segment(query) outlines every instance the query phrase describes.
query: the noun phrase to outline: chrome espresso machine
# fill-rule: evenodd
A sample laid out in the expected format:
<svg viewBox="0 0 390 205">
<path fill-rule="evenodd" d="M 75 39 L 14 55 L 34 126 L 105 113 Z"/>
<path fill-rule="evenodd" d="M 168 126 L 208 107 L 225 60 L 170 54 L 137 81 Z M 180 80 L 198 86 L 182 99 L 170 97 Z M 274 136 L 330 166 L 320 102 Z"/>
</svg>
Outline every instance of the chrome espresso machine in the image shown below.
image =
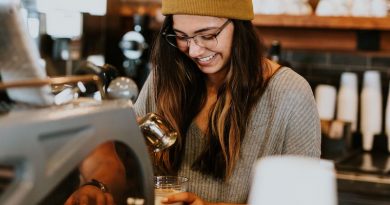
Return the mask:
<svg viewBox="0 0 390 205">
<path fill-rule="evenodd" d="M 106 142 L 114 142 L 126 150 L 126 166 L 128 173 L 127 185 L 134 188 L 127 191 L 128 197 L 142 199 L 145 204 L 154 204 L 153 174 L 151 164 L 144 138 L 141 133 L 133 111 L 131 102 L 118 100 L 98 101 L 87 99 L 80 99 L 70 103 L 59 106 L 52 106 L 44 108 L 30 108 L 17 106 L 9 111 L 0 113 L 0 204 L 5 205 L 62 204 L 78 186 L 77 181 L 72 183 L 72 178 L 78 178 L 78 165 L 98 146 Z M 127 204 L 124 200 L 121 204 Z"/>
<path fill-rule="evenodd" d="M 145 140 L 137 122 L 130 99 L 110 100 L 105 96 L 109 89 L 98 75 L 69 76 L 52 78 L 48 77 L 37 46 L 29 34 L 25 21 L 20 0 L 1 0 L 0 7 L 0 134 L 0 205 L 52 205 L 63 204 L 70 195 L 83 183 L 79 167 L 95 149 L 104 144 L 110 142 L 115 146 L 118 157 L 126 171 L 125 184 L 123 200 L 115 202 L 119 205 L 127 203 L 127 198 L 136 199 L 143 204 L 152 205 L 154 201 L 153 170 Z M 121 90 L 119 86 L 111 92 L 117 96 L 122 96 L 122 91 L 127 92 L 131 91 L 129 84 Z M 84 96 L 88 91 L 88 83 L 96 85 L 93 96 Z M 99 94 L 100 99 L 95 99 L 95 94 Z"/>
</svg>

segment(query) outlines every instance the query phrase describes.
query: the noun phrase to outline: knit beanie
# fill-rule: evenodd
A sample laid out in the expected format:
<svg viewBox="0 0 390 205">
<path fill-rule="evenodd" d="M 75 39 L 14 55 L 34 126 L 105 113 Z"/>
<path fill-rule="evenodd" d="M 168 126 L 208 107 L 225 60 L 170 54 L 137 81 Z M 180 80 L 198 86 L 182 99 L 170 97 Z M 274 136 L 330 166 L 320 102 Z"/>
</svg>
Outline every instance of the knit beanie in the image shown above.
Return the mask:
<svg viewBox="0 0 390 205">
<path fill-rule="evenodd" d="M 252 4 L 252 0 L 162 0 L 162 14 L 166 15 L 173 14 L 182 14 L 195 15 L 210 16 L 227 18 L 231 19 L 248 20 L 252 20 L 254 17 L 253 7 Z"/>
</svg>

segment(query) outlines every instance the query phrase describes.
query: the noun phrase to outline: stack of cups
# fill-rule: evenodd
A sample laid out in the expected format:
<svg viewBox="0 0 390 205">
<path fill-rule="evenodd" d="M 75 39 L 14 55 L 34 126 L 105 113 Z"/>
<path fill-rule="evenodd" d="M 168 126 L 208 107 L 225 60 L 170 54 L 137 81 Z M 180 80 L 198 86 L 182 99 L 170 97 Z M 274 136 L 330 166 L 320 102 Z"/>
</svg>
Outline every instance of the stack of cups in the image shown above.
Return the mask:
<svg viewBox="0 0 390 205">
<path fill-rule="evenodd" d="M 334 86 L 328 85 L 318 85 L 315 90 L 315 96 L 317 107 L 321 121 L 322 120 L 330 121 L 334 119 L 335 108 L 336 98 L 336 89 Z"/>
<path fill-rule="evenodd" d="M 371 17 L 369 16 L 378 17 L 383 17 L 387 16 L 387 4 L 386 0 L 352 0 L 351 3 L 352 3 L 351 12 L 352 16 L 362 16 Z"/>
<path fill-rule="evenodd" d="M 371 16 L 371 4 L 372 0 L 354 0 L 352 1 L 352 5 L 351 12 L 352 16 L 363 16 L 367 17 Z"/>
<path fill-rule="evenodd" d="M 337 120 L 343 121 L 346 122 L 351 122 L 351 129 L 353 132 L 356 131 L 357 126 L 358 106 L 358 94 L 357 75 L 354 73 L 348 72 L 344 72 L 343 74 L 342 72 L 340 86 L 337 99 Z"/>
<path fill-rule="evenodd" d="M 381 88 L 380 73 L 377 71 L 367 71 L 364 73 L 363 86 L 361 96 L 361 130 L 363 137 L 363 149 L 367 151 L 371 150 L 373 145 L 374 135 L 380 134 L 382 127 L 382 93 Z"/>
<path fill-rule="evenodd" d="M 385 131 L 388 138 L 388 150 L 390 153 L 390 82 L 389 84 L 389 89 L 388 93 L 386 106 L 385 121 Z M 390 157 L 389 159 L 389 169 L 390 167 Z"/>
<path fill-rule="evenodd" d="M 387 2 L 386 0 L 372 0 L 371 5 L 371 15 L 375 17 L 386 17 L 388 13 Z"/>
</svg>

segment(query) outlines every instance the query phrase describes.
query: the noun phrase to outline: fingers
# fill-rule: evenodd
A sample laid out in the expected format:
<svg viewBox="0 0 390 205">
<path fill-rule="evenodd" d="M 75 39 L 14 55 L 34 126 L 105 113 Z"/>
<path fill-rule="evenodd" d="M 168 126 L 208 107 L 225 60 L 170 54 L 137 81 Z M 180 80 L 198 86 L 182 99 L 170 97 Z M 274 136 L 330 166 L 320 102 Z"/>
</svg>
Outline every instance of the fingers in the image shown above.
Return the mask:
<svg viewBox="0 0 390 205">
<path fill-rule="evenodd" d="M 85 195 L 84 195 L 80 197 L 80 203 L 78 204 L 83 205 L 88 205 L 88 201 L 89 201 L 87 196 Z"/>
<path fill-rule="evenodd" d="M 70 197 L 66 200 L 66 201 L 64 205 L 73 205 L 75 200 L 74 201 L 74 197 L 72 196 Z"/>
<path fill-rule="evenodd" d="M 96 200 L 96 205 L 106 205 L 106 197 L 103 193 L 102 195 L 97 195 Z"/>
<path fill-rule="evenodd" d="M 92 195 L 80 194 L 81 193 L 74 194 L 66 200 L 65 204 L 64 205 L 108 205 L 115 205 L 113 197 L 110 193 L 106 193 L 100 192 L 101 193 L 97 194 L 96 193 Z"/>
<path fill-rule="evenodd" d="M 103 195 L 98 195 L 96 199 L 96 205 L 115 205 L 114 200 L 112 195 L 108 193 L 104 193 Z"/>
<path fill-rule="evenodd" d="M 190 204 L 194 203 L 196 201 L 201 199 L 196 196 L 196 195 L 190 192 L 182 192 L 177 194 L 169 195 L 167 198 L 167 203 L 180 202 L 184 202 Z"/>
<path fill-rule="evenodd" d="M 112 195 L 108 193 L 105 193 L 106 199 L 106 201 L 107 205 L 115 205 L 114 200 Z"/>
</svg>

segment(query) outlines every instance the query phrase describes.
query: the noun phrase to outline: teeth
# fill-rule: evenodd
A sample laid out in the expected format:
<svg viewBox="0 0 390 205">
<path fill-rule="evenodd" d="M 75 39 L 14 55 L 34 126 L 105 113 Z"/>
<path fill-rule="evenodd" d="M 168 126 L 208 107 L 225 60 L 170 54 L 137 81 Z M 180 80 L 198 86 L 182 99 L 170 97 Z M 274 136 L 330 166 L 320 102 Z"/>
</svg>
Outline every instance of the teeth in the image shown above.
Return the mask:
<svg viewBox="0 0 390 205">
<path fill-rule="evenodd" d="M 215 56 L 215 54 L 207 57 L 201 58 L 199 58 L 199 61 L 203 62 L 207 61 L 211 59 Z"/>
</svg>

